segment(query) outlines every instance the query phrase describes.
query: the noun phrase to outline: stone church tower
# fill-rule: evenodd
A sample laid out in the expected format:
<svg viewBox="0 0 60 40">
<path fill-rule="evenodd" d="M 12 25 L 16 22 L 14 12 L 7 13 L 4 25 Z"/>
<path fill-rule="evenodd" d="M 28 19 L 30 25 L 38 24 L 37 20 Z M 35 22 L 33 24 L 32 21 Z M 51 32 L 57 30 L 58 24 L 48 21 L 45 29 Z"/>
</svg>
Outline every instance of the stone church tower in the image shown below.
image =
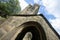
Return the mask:
<svg viewBox="0 0 60 40">
<path fill-rule="evenodd" d="M 32 5 L 27 6 L 24 10 L 20 12 L 20 15 L 12 16 L 10 17 L 1 24 L 0 25 L 0 40 L 60 40 L 60 38 L 58 34 L 52 27 L 45 17 L 41 14 L 39 15 L 37 14 L 39 7 L 40 6 L 36 4 L 32 6 Z"/>
</svg>

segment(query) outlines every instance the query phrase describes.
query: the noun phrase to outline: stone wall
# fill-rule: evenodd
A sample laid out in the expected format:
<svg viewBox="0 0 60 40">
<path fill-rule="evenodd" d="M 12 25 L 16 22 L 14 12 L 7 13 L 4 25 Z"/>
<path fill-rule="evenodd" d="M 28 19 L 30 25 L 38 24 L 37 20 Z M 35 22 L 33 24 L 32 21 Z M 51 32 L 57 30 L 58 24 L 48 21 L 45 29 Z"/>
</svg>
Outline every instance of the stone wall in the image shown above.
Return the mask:
<svg viewBox="0 0 60 40">
<path fill-rule="evenodd" d="M 21 14 L 15 16 L 11 16 L 3 22 L 1 22 L 1 24 L 0 24 L 0 40 L 17 40 L 17 39 L 22 40 L 22 36 L 24 36 L 24 34 L 26 34 L 26 31 L 28 31 L 28 32 L 32 32 L 33 34 L 32 35 L 33 35 L 32 40 L 60 40 L 60 38 L 57 32 L 54 30 L 54 28 L 50 25 L 50 23 L 46 20 L 46 18 L 41 14 L 40 15 L 37 15 L 37 13 L 39 8 L 39 5 L 36 4 L 32 6 L 32 5 L 30 5 L 27 7 L 22 12 L 20 12 Z M 29 14 L 27 15 L 27 14 Z M 29 29 L 31 29 L 29 30 Z M 33 30 L 31 31 L 31 30 Z M 21 36 L 21 35 L 23 35 Z M 37 35 L 39 35 L 37 36 Z M 24 39 L 25 40 L 25 38 Z M 31 10 L 32 10 L 32 11 Z M 28 28 L 27 28 L 28 27 Z M 26 29 L 25 28 L 26 28 Z"/>
<path fill-rule="evenodd" d="M 32 21 L 36 22 L 40 24 L 44 31 L 46 36 L 46 40 L 59 40 L 58 34 L 57 36 L 56 33 L 52 30 L 48 24 L 42 16 L 25 16 L 27 17 L 23 16 L 14 17 L 16 16 L 14 16 L 12 17 L 7 20 L 1 25 L 0 24 L 0 28 L 1 26 L 0 31 L 1 29 L 0 34 L 0 39 L 3 40 L 15 40 L 15 39 L 20 32 L 21 34 L 21 29 L 22 31 L 24 27 L 20 25 L 22 25 L 24 23 L 28 22 Z M 29 24 L 30 23 L 28 23 L 28 24 Z M 33 24 L 34 24 L 34 23 L 33 22 Z"/>
</svg>

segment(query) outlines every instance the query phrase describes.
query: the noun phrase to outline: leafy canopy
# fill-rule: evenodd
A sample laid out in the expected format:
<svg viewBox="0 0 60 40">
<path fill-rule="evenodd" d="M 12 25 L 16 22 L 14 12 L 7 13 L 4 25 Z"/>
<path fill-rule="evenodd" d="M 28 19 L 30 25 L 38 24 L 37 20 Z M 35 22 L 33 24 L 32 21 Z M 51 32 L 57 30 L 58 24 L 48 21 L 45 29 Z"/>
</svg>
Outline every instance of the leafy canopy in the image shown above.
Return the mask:
<svg viewBox="0 0 60 40">
<path fill-rule="evenodd" d="M 20 5 L 18 0 L 0 0 L 0 16 L 4 17 L 8 15 L 16 14 L 21 10 Z"/>
</svg>

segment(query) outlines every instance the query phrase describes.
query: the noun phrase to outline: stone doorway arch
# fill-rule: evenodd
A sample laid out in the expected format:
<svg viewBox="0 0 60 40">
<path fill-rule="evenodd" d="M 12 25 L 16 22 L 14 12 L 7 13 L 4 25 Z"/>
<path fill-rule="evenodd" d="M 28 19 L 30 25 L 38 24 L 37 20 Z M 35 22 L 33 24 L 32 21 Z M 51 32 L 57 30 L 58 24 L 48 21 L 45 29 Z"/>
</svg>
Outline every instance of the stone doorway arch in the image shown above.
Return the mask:
<svg viewBox="0 0 60 40">
<path fill-rule="evenodd" d="M 42 27 L 38 22 L 33 21 L 29 21 L 29 22 L 24 23 L 20 26 L 23 26 L 20 28 L 24 27 L 22 31 L 18 34 L 15 40 L 21 40 L 25 37 L 26 33 L 30 32 L 31 33 L 30 36 L 32 33 L 32 37 L 31 40 L 46 40 L 46 35 L 43 28 Z"/>
</svg>

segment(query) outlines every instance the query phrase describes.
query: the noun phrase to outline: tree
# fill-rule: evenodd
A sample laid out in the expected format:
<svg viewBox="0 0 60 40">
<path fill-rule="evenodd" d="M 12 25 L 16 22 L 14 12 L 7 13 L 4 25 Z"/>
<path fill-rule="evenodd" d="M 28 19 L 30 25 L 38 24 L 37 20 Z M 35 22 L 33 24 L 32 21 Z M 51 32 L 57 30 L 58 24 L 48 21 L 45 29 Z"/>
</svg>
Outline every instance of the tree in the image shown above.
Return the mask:
<svg viewBox="0 0 60 40">
<path fill-rule="evenodd" d="M 20 5 L 18 0 L 0 0 L 0 16 L 2 17 L 6 17 L 7 15 L 11 15 L 16 14 L 21 10 Z"/>
</svg>

